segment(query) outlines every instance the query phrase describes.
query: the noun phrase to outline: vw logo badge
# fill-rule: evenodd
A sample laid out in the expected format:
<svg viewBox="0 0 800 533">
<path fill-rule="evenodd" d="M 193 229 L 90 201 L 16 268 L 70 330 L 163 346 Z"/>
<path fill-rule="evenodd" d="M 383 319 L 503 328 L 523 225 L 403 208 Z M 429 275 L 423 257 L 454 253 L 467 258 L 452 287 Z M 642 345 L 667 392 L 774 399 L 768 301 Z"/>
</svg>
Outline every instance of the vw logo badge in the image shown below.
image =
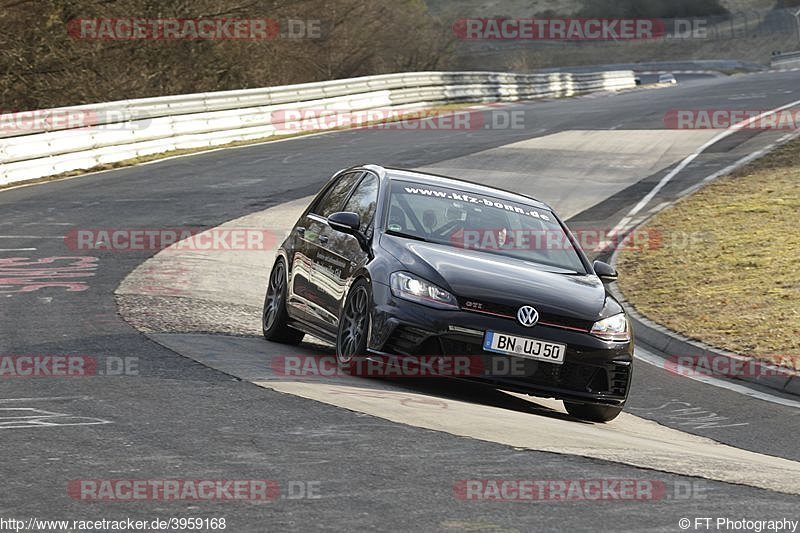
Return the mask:
<svg viewBox="0 0 800 533">
<path fill-rule="evenodd" d="M 535 326 L 538 322 L 539 318 L 539 314 L 533 307 L 529 306 L 524 306 L 519 309 L 517 314 L 517 318 L 520 324 L 527 327 L 531 327 Z"/>
</svg>

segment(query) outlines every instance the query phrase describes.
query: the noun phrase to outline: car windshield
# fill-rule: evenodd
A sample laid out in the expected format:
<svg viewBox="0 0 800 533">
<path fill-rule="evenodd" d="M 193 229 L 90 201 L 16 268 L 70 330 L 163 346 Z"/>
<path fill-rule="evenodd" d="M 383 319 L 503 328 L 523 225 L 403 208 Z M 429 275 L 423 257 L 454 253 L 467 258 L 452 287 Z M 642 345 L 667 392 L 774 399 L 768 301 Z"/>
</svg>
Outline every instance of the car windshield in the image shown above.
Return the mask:
<svg viewBox="0 0 800 533">
<path fill-rule="evenodd" d="M 578 253 L 562 227 L 551 211 L 531 205 L 509 201 L 490 196 L 464 192 L 456 189 L 393 179 L 390 194 L 389 211 L 385 221 L 385 229 L 388 233 L 424 241 L 511 257 L 567 272 L 585 274 L 586 270 Z"/>
</svg>

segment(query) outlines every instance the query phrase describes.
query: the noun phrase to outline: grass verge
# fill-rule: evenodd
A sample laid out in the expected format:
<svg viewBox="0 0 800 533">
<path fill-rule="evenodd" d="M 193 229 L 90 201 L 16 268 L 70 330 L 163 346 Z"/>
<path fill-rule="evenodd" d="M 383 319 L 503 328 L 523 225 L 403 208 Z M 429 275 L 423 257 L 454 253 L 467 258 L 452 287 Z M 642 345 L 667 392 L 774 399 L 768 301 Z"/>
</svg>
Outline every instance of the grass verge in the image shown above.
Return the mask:
<svg viewBox="0 0 800 533">
<path fill-rule="evenodd" d="M 618 267 L 621 272 L 619 286 L 628 301 L 647 317 L 675 331 L 714 346 L 800 370 L 800 139 L 796 139 L 766 156 L 711 184 L 654 217 L 641 229 L 660 236 L 660 245 L 642 249 L 628 249 L 620 251 Z"/>
</svg>

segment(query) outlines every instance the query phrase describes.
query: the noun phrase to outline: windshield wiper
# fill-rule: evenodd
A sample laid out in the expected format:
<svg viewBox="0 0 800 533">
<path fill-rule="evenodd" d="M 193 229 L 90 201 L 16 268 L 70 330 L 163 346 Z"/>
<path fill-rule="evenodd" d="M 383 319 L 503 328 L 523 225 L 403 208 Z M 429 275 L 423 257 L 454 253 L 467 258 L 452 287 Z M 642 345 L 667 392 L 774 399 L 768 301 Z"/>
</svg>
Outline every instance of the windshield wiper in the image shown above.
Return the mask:
<svg viewBox="0 0 800 533">
<path fill-rule="evenodd" d="M 391 230 L 386 230 L 385 233 L 391 235 L 410 239 L 428 243 L 432 242 L 422 237 L 415 235 L 407 234 Z"/>
</svg>

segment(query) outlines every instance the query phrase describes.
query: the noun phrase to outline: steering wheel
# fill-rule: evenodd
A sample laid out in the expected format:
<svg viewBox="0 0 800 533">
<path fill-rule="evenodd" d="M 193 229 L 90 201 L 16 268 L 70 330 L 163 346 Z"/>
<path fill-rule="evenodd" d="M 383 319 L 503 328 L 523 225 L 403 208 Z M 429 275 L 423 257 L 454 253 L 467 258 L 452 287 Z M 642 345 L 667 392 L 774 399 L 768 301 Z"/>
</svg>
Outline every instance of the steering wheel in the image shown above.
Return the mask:
<svg viewBox="0 0 800 533">
<path fill-rule="evenodd" d="M 431 233 L 434 236 L 441 238 L 445 238 L 456 229 L 463 229 L 464 226 L 462 221 L 459 219 L 449 221 L 442 226 Z"/>
</svg>

